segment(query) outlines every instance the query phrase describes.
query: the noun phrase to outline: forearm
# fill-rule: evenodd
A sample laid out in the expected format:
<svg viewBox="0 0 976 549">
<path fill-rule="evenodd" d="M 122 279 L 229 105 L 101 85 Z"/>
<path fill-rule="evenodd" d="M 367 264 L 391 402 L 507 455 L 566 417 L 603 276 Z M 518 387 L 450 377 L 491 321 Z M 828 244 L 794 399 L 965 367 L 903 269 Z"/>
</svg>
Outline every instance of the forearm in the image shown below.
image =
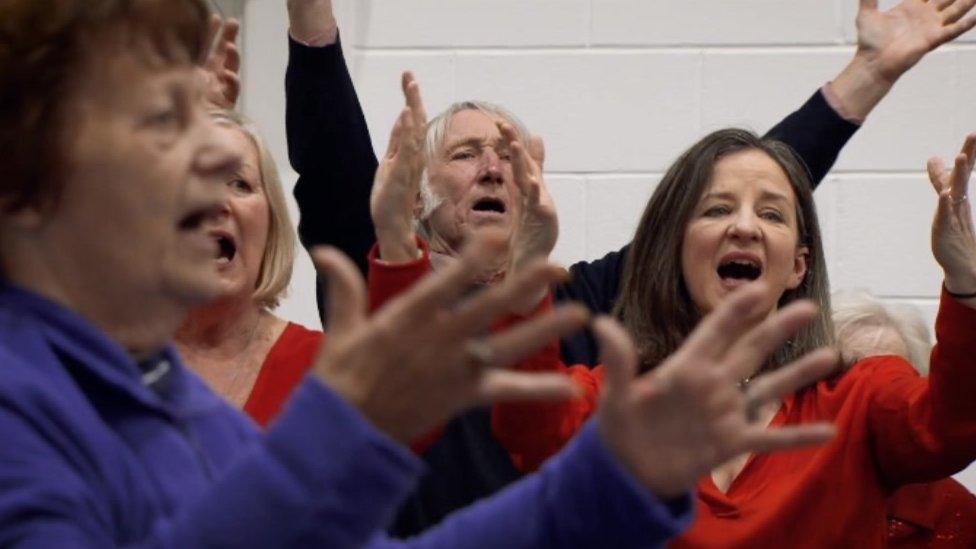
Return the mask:
<svg viewBox="0 0 976 549">
<path fill-rule="evenodd" d="M 831 90 L 842 107 L 842 114 L 851 121 L 861 123 L 889 92 L 896 80 L 882 74 L 875 63 L 861 55 L 855 55 L 849 64 L 830 83 Z"/>
<path fill-rule="evenodd" d="M 587 425 L 567 449 L 548 462 L 539 473 L 526 478 L 494 496 L 448 517 L 439 525 L 417 538 L 403 542 L 376 540 L 373 549 L 400 547 L 410 548 L 505 547 L 514 549 L 588 547 L 658 547 L 690 524 L 692 504 L 688 496 L 665 504 L 652 496 L 623 468 L 602 443 L 593 425 Z"/>
<path fill-rule="evenodd" d="M 299 177 L 294 191 L 300 213 L 299 234 L 305 247 L 321 244 L 332 244 L 350 257 L 366 272 L 366 256 L 376 237 L 369 209 L 369 200 L 377 163 L 364 117 L 339 44 L 322 48 L 311 48 L 290 40 L 290 55 L 286 78 L 286 122 L 289 158 Z"/>
</svg>

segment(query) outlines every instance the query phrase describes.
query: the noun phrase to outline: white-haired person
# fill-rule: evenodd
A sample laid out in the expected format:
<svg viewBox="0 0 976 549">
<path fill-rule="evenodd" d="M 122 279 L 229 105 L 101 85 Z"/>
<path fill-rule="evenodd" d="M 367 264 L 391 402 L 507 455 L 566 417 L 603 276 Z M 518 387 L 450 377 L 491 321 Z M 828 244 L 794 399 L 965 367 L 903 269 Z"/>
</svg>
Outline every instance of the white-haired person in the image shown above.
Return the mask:
<svg viewBox="0 0 976 549">
<path fill-rule="evenodd" d="M 932 344 L 930 331 L 918 308 L 907 304 L 886 303 L 864 290 L 836 291 L 832 297 L 833 319 L 838 349 L 846 365 L 852 365 L 865 357 L 884 355 L 895 355 L 903 358 L 913 365 L 920 375 L 927 375 Z M 951 477 L 936 482 L 911 484 L 900 487 L 887 499 L 887 547 L 906 549 L 976 547 L 976 496 Z"/>
<path fill-rule="evenodd" d="M 574 391 L 566 379 L 507 371 L 504 367 L 544 342 L 582 326 L 588 315 L 576 305 L 484 338 L 483 324 L 561 278 L 560 268 L 540 262 L 475 296 L 464 294 L 502 239 L 486 234 L 473 241 L 462 258 L 368 317 L 365 284 L 353 263 L 334 250 L 318 250 L 314 259 L 331 284 L 329 337 L 278 420 L 264 432 L 187 370 L 170 342 L 190 311 L 224 295 L 225 283 L 214 264 L 222 249 L 209 225 L 226 214 L 229 184 L 243 163 L 239 129 L 214 120 L 207 111 L 195 65 L 207 48 L 208 7 L 203 0 L 4 0 L 0 5 L 0 151 L 5 176 L 0 182 L 0 547 L 506 547 L 526 548 L 618 546 L 655 547 L 686 526 L 692 511 L 688 482 L 645 458 L 688 464 L 691 475 L 730 454 L 824 442 L 834 434 L 829 425 L 757 430 L 744 421 L 744 395 L 715 386 L 685 384 L 707 372 L 733 377 L 743 368 L 753 367 L 788 334 L 748 328 L 740 319 L 760 296 L 746 293 L 711 317 L 669 365 L 673 389 L 650 393 L 628 383 L 635 359 L 633 343 L 613 320 L 600 320 L 597 329 L 626 398 L 617 400 L 551 466 L 410 540 L 393 542 L 383 535 L 396 507 L 425 469 L 403 444 L 469 406 L 502 398 L 564 398 Z M 815 355 L 795 366 L 761 400 L 821 377 L 831 365 Z M 676 398 L 703 403 L 665 431 L 649 424 L 647 414 Z M 813 315 L 801 310 L 779 314 L 769 322 L 801 325 Z M 712 407 L 715 395 L 733 399 L 733 408 Z M 739 337 L 762 343 L 758 349 L 736 345 Z M 692 438 L 674 427 L 679 424 L 697 427 Z"/>
<path fill-rule="evenodd" d="M 288 146 L 291 163 L 300 177 L 294 189 L 300 211 L 299 236 L 306 246 L 324 242 L 340 247 L 366 270 L 368 252 L 374 241 L 375 228 L 370 219 L 369 200 L 377 161 L 361 107 L 343 57 L 331 0 L 289 0 L 289 62 L 286 80 Z M 857 16 L 858 48 L 849 65 L 798 109 L 770 130 L 767 135 L 785 142 L 798 152 L 815 186 L 825 176 L 842 148 L 897 80 L 926 54 L 972 27 L 976 20 L 962 17 L 973 7 L 974 1 L 936 2 L 905 0 L 888 10 L 879 10 L 877 1 L 861 1 Z M 498 490 L 519 477 L 519 472 L 491 432 L 489 411 L 477 409 L 454 420 L 423 456 L 432 470 L 403 509 L 393 533 L 407 536 L 438 522 L 453 509 Z M 430 226 L 444 236 L 464 234 L 463 227 L 488 218 L 500 204 L 472 204 L 469 199 L 500 173 L 505 187 L 512 188 L 510 165 L 487 146 L 478 151 L 495 163 L 494 176 L 476 172 L 465 180 L 431 177 L 430 194 L 456 213 L 455 219 L 431 210 Z M 577 300 L 599 314 L 613 311 L 629 246 L 593 262 L 582 262 L 571 266 L 571 279 L 553 287 L 556 301 Z M 599 362 L 595 339 L 588 331 L 562 340 L 560 351 L 566 362 L 594 365 Z M 537 253 L 548 254 L 556 238 L 555 224 L 539 225 L 539 234 L 524 241 L 538 244 Z M 499 213 L 500 223 L 513 228 L 518 222 L 515 207 Z M 489 140 L 498 139 L 492 120 L 482 120 L 484 127 L 466 126 L 472 132 L 490 131 Z M 466 108 L 462 118 L 477 118 L 478 109 Z M 431 250 L 447 256 L 454 252 L 450 247 Z M 470 193 L 451 193 L 457 186 L 471 189 Z M 541 162 L 543 148 L 534 146 L 532 150 Z M 551 205 L 536 211 L 544 216 L 553 211 Z M 460 197 L 463 201 L 452 205 L 449 197 Z M 437 245 L 452 244 L 445 237 Z M 513 127 L 519 125 L 502 115 Z"/>
</svg>

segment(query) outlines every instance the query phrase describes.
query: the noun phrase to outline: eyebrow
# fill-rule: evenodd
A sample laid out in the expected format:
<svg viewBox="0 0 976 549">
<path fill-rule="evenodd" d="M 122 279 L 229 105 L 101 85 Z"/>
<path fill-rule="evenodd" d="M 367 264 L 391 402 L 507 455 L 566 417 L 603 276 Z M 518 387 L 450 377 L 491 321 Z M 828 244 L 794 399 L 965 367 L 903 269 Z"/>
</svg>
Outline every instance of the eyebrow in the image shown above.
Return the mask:
<svg viewBox="0 0 976 549">
<path fill-rule="evenodd" d="M 784 194 L 772 191 L 764 190 L 760 197 L 760 201 L 774 201 L 789 204 L 789 198 Z M 713 199 L 734 201 L 736 198 L 734 194 L 729 192 L 708 192 L 703 198 L 703 200 Z"/>
<path fill-rule="evenodd" d="M 458 148 L 468 146 L 478 148 L 483 148 L 486 144 L 486 140 L 481 137 L 468 137 L 448 144 L 445 149 L 446 152 L 450 152 Z M 496 148 L 500 146 L 508 146 L 503 137 L 499 136 L 490 145 Z"/>
</svg>

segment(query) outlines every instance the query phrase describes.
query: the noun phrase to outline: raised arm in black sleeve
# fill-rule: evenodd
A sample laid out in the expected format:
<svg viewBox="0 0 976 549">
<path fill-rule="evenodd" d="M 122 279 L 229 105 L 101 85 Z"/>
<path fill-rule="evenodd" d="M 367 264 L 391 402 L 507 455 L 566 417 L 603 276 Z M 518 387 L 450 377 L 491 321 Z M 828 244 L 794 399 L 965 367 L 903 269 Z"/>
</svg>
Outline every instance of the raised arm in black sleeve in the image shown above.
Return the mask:
<svg viewBox="0 0 976 549">
<path fill-rule="evenodd" d="M 375 239 L 369 208 L 369 199 L 377 162 L 364 116 L 344 59 L 340 43 L 322 47 L 308 47 L 289 38 L 289 60 L 286 75 L 286 127 L 290 163 L 299 175 L 294 191 L 300 212 L 299 235 L 304 246 L 327 244 L 337 247 L 356 262 L 364 274 L 367 268 L 367 254 Z"/>
<path fill-rule="evenodd" d="M 775 138 L 791 146 L 806 165 L 815 188 L 830 170 L 841 150 L 860 126 L 843 119 L 828 103 L 819 89 L 813 96 L 796 111 L 790 114 L 768 132 L 765 137 Z M 623 248 L 592 262 L 579 262 L 570 267 L 571 279 L 553 289 L 556 301 L 579 301 L 596 313 L 607 314 L 611 312 L 618 295 L 629 244 Z M 561 349 L 563 360 L 567 362 L 594 365 L 599 363 L 598 349 L 591 333 L 585 332 L 563 340 Z"/>
</svg>

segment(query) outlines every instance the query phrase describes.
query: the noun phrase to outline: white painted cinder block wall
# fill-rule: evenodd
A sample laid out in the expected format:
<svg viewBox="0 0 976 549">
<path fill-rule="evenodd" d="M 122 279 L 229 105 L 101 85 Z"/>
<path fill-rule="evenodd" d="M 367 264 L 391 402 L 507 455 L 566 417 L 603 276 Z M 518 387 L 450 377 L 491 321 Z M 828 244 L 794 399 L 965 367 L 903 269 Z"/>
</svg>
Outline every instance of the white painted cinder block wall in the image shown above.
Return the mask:
<svg viewBox="0 0 976 549">
<path fill-rule="evenodd" d="M 456 99 L 479 98 L 507 105 L 547 141 L 547 181 L 560 210 L 562 232 L 555 256 L 562 263 L 595 258 L 627 242 L 645 202 L 661 174 L 676 155 L 705 132 L 733 124 L 764 132 L 840 71 L 854 51 L 856 0 L 409 0 L 335 0 L 346 53 L 377 149 L 383 150 L 393 119 L 403 104 L 398 87 L 399 72 L 409 68 L 418 75 L 429 111 L 435 113 Z M 941 274 L 931 258 L 928 243 L 934 196 L 923 173 L 928 156 L 954 154 L 965 133 L 976 130 L 976 70 L 976 36 L 972 33 L 926 58 L 901 81 L 846 148 L 832 174 L 816 193 L 827 241 L 828 262 L 834 289 L 865 287 L 889 300 L 914 304 L 934 319 Z M 286 14 L 283 0 L 249 0 L 246 23 L 243 109 L 263 126 L 290 187 L 295 179 L 285 157 L 283 76 L 286 57 Z M 311 265 L 303 254 L 281 315 L 317 327 Z M 971 489 L 976 488 L 975 466 L 961 476 Z"/>
</svg>

